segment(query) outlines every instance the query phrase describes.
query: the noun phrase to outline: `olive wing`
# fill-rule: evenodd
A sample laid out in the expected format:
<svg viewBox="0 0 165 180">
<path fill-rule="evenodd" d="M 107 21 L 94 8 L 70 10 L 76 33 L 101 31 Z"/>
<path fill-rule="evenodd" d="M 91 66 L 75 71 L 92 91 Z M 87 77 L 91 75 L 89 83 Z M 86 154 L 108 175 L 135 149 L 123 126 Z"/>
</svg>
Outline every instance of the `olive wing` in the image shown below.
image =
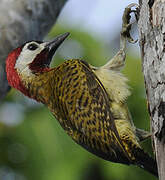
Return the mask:
<svg viewBox="0 0 165 180">
<path fill-rule="evenodd" d="M 64 114 L 61 118 L 61 124 L 67 132 L 77 143 L 81 145 L 89 151 L 104 159 L 109 160 L 116 162 L 128 163 L 129 162 L 127 154 L 121 141 L 115 125 L 112 113 L 110 111 L 110 100 L 102 84 L 90 67 L 86 62 L 78 60 L 74 60 L 76 61 L 67 62 L 65 68 L 65 72 L 63 72 L 63 80 L 60 82 L 63 83 L 63 89 L 59 92 L 60 104 L 61 104 L 59 108 L 60 114 Z"/>
</svg>

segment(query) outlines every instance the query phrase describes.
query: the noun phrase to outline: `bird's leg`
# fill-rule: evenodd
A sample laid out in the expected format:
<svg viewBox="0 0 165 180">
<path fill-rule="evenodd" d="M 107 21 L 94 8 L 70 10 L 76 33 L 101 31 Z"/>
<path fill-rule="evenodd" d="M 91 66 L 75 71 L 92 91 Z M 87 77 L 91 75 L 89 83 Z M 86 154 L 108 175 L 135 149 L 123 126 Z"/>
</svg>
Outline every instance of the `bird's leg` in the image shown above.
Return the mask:
<svg viewBox="0 0 165 180">
<path fill-rule="evenodd" d="M 136 128 L 135 132 L 137 137 L 138 137 L 138 138 L 140 142 L 145 140 L 151 137 L 152 134 L 149 132 L 142 129 Z"/>
<path fill-rule="evenodd" d="M 125 8 L 125 10 L 122 19 L 122 30 L 120 36 L 120 49 L 118 53 L 116 55 L 111 61 L 112 61 L 113 67 L 115 70 L 124 66 L 126 50 L 126 41 L 130 42 L 131 43 L 136 43 L 137 41 L 132 38 L 130 34 L 131 27 L 133 23 L 130 23 L 131 16 L 130 15 L 133 11 L 135 14 L 135 18 L 137 15 L 137 11 L 138 5 L 134 3 L 129 5 Z M 139 141 L 142 141 L 151 137 L 151 133 L 147 131 L 137 128 L 135 130 L 136 135 L 139 139 Z M 130 9 L 133 7 L 135 7 L 135 10 Z"/>
<path fill-rule="evenodd" d="M 134 3 L 132 3 L 125 8 L 122 19 L 122 29 L 120 35 L 120 49 L 116 55 L 109 61 L 108 62 L 108 63 L 101 67 L 103 67 L 104 68 L 118 71 L 124 66 L 126 54 L 125 49 L 126 51 L 126 41 L 130 42 L 131 43 L 135 43 L 138 41 L 136 40 L 135 40 L 131 37 L 130 32 L 131 28 L 133 23 L 130 23 L 131 15 L 129 15 L 133 12 L 136 16 L 138 5 Z M 135 10 L 132 10 L 133 7 L 135 7 Z"/>
</svg>

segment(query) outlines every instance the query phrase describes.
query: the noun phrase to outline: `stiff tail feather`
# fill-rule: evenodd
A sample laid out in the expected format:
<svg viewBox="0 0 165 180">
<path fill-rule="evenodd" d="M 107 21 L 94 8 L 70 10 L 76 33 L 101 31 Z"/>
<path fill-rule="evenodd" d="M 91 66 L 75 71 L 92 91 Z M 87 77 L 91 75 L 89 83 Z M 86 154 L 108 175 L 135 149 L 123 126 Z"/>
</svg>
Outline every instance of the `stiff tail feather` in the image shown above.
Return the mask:
<svg viewBox="0 0 165 180">
<path fill-rule="evenodd" d="M 153 175 L 157 177 L 158 177 L 158 170 L 156 160 L 155 160 L 146 153 L 141 149 L 139 149 L 141 148 L 137 149 L 135 157 L 136 157 L 136 162 L 135 164 L 141 168 L 147 171 Z"/>
</svg>

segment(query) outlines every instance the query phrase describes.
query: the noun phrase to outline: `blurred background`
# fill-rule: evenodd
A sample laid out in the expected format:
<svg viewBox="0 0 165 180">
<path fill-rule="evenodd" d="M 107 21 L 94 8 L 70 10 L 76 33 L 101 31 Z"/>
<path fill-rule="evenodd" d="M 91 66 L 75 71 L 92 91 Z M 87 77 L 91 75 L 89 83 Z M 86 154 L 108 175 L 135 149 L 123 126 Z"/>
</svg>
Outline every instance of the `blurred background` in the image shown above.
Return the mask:
<svg viewBox="0 0 165 180">
<path fill-rule="evenodd" d="M 0 107 L 0 180 L 89 180 L 93 179 L 98 180 L 126 180 L 130 179 L 139 180 L 146 179 L 155 180 L 153 176 L 139 168 L 134 166 L 128 166 L 105 161 L 91 154 L 72 141 L 66 134 L 46 107 L 31 100 L 25 97 L 20 93 L 12 89 L 4 100 Z M 95 2 L 87 0 L 69 0 L 60 15 L 58 21 L 49 34 L 45 39 L 50 39 L 59 34 L 66 32 L 71 32 L 70 36 L 61 47 L 56 55 L 52 66 L 58 65 L 67 59 L 78 58 L 85 60 L 91 64 L 97 66 L 101 65 L 108 61 L 119 49 L 119 35 L 121 28 L 121 20 L 124 9 L 128 4 L 133 3 L 130 0 L 124 1 L 95 0 Z M 140 51 L 139 51 L 138 43 L 134 45 L 129 45 L 126 63 L 123 73 L 129 78 L 129 84 L 131 88 L 132 94 L 128 99 L 128 105 L 132 114 L 133 120 L 136 126 L 149 131 L 149 120 L 145 95 L 143 76 L 141 70 Z M 146 140 L 142 145 L 148 153 L 152 153 L 150 140 Z M 137 36 L 135 31 L 133 35 Z"/>
</svg>

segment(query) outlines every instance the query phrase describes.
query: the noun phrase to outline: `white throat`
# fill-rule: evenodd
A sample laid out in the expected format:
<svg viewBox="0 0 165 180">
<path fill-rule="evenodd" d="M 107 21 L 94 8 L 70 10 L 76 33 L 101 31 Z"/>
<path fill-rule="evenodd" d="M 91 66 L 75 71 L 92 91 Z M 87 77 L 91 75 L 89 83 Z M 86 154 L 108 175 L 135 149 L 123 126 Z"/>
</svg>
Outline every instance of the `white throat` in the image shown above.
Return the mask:
<svg viewBox="0 0 165 180">
<path fill-rule="evenodd" d="M 15 69 L 19 72 L 17 73 L 23 74 L 21 73 L 25 74 L 26 73 L 27 75 L 31 74 L 31 70 L 29 68 L 29 64 L 31 64 L 37 56 L 37 55 L 41 53 L 41 52 L 45 47 L 45 43 L 38 44 L 38 43 L 31 41 L 33 42 L 30 42 L 26 44 L 25 45 L 22 50 L 17 60 L 16 59 Z M 31 43 L 32 45 L 32 43 L 37 45 L 38 47 L 37 49 L 33 50 L 29 50 L 28 47 Z"/>
</svg>

